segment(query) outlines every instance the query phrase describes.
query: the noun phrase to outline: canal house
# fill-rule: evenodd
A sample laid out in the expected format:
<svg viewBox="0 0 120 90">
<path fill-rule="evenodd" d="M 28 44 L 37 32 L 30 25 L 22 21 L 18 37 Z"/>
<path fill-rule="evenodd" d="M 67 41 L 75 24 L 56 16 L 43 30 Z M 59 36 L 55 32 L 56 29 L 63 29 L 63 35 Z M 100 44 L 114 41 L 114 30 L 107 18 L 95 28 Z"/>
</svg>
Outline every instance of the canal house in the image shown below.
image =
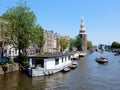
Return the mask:
<svg viewBox="0 0 120 90">
<path fill-rule="evenodd" d="M 72 63 L 71 58 L 71 54 L 67 54 L 69 53 L 65 54 L 57 54 L 53 55 L 41 56 L 30 56 L 29 59 L 29 66 L 31 67 L 28 68 L 29 76 L 37 76 L 50 75 L 60 71 L 67 67 L 69 67 Z"/>
</svg>

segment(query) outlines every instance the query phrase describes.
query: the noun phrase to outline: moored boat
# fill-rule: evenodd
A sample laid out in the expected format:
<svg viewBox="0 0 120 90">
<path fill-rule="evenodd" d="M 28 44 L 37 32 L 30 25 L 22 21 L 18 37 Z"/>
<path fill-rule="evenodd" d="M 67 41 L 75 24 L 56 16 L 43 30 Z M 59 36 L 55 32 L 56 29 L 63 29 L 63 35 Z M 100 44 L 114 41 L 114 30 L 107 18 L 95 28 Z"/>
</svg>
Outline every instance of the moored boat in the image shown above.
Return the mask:
<svg viewBox="0 0 120 90">
<path fill-rule="evenodd" d="M 78 63 L 76 62 L 71 62 L 73 63 L 69 66 L 70 68 L 71 69 L 75 69 L 78 65 Z"/>
<path fill-rule="evenodd" d="M 101 64 L 108 63 L 108 59 L 104 57 L 96 57 L 96 59 L 95 60 L 99 63 Z"/>
<path fill-rule="evenodd" d="M 72 56 L 71 54 L 71 59 L 74 60 L 78 60 L 79 58 L 79 52 L 73 52 Z"/>
<path fill-rule="evenodd" d="M 59 54 L 55 55 L 54 53 L 54 55 L 40 56 L 29 56 L 28 58 L 29 66 L 28 70 L 29 76 L 37 76 L 50 75 L 58 72 L 64 69 L 66 71 L 68 71 L 69 68 L 66 67 L 68 67 L 72 64 L 71 57 L 71 53 L 66 53 L 64 54 Z"/>
<path fill-rule="evenodd" d="M 88 54 L 84 52 L 80 52 L 79 55 L 79 57 L 83 57 L 87 55 Z"/>
<path fill-rule="evenodd" d="M 71 68 L 67 67 L 65 68 L 61 71 L 66 72 L 70 71 L 70 69 Z"/>
</svg>

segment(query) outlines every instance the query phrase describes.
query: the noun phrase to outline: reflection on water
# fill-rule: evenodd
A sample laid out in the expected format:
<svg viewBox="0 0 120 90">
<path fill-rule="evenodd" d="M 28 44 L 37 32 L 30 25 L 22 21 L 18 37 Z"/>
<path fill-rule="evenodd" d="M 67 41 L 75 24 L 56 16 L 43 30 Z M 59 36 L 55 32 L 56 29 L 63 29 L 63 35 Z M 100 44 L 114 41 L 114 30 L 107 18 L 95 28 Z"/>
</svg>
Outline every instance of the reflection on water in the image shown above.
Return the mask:
<svg viewBox="0 0 120 90">
<path fill-rule="evenodd" d="M 95 52 L 95 53 L 87 55 L 86 57 L 80 58 L 80 60 L 75 60 L 78 62 L 79 66 L 75 69 L 70 71 L 71 72 L 64 73 L 60 72 L 50 76 L 33 77 L 29 77 L 22 73 L 18 71 L 13 73 L 10 73 L 5 75 L 1 75 L 0 78 L 0 90 L 120 90 L 120 85 L 119 87 L 120 81 L 120 61 L 120 56 L 114 56 L 114 54 L 112 53 L 104 52 L 106 53 L 101 53 Z M 109 61 L 108 64 L 103 65 L 96 62 L 95 59 L 96 56 L 102 56 L 107 57 Z"/>
</svg>

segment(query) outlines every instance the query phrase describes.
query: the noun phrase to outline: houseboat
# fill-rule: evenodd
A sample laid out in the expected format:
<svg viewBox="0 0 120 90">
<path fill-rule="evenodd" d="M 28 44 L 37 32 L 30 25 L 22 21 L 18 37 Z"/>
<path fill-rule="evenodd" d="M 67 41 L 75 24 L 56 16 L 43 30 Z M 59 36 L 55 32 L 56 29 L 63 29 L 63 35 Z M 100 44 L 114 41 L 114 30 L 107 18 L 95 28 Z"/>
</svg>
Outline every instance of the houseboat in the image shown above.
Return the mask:
<svg viewBox="0 0 120 90">
<path fill-rule="evenodd" d="M 71 54 L 70 53 L 66 53 L 64 54 L 58 54 L 43 56 L 30 56 L 28 57 L 29 65 L 28 72 L 29 76 L 37 76 L 50 75 L 58 72 L 63 70 L 68 67 L 72 64 L 71 58 Z"/>
</svg>

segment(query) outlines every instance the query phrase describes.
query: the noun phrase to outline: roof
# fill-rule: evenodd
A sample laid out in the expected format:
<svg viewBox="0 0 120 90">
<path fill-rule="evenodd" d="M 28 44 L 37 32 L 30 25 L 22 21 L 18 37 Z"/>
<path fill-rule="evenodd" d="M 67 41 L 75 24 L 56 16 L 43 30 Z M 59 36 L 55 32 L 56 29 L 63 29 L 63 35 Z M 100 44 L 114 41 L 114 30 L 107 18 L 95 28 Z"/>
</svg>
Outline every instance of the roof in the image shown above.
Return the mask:
<svg viewBox="0 0 120 90">
<path fill-rule="evenodd" d="M 63 54 L 54 54 L 41 56 L 28 56 L 28 58 L 37 58 L 41 59 L 48 58 L 56 58 L 64 56 L 69 56 L 73 54 L 71 53 L 63 53 L 65 54 L 61 53 Z"/>
</svg>

